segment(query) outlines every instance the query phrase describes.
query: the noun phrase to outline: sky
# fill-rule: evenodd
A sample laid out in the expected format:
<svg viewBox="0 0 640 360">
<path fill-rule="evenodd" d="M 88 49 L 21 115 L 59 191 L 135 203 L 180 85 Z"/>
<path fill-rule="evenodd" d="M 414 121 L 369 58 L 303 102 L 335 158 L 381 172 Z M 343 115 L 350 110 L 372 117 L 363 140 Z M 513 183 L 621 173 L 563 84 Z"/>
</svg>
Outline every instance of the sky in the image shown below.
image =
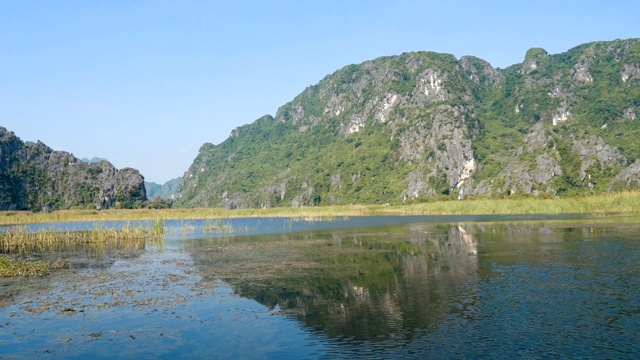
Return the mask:
<svg viewBox="0 0 640 360">
<path fill-rule="evenodd" d="M 130 1 L 0 0 L 0 124 L 25 141 L 41 141 L 54 149 L 69 151 L 79 158 L 103 157 L 119 168 L 138 168 L 147 181 L 161 183 L 183 175 L 204 143 L 220 144 L 237 127 L 252 122 L 266 114 L 275 115 L 278 108 L 329 74 L 345 66 L 381 57 L 415 51 L 435 51 L 459 56 L 474 55 L 501 69 L 523 61 L 527 49 L 540 46 L 553 55 L 587 42 L 640 37 L 640 0 L 576 1 L 425 1 L 332 0 L 262 1 Z"/>
</svg>

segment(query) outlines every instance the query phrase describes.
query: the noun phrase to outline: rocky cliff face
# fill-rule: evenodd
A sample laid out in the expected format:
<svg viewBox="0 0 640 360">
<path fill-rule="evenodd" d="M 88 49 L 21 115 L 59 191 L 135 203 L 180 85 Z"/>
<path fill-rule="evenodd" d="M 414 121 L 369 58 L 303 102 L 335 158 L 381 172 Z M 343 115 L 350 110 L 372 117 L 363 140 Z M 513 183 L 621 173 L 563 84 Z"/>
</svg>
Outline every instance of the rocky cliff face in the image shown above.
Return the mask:
<svg viewBox="0 0 640 360">
<path fill-rule="evenodd" d="M 437 196 L 464 198 L 472 196 L 502 196 L 520 194 L 560 196 L 578 193 L 608 191 L 638 186 L 640 150 L 637 114 L 640 110 L 640 40 L 630 39 L 584 44 L 559 55 L 550 55 L 542 49 L 534 48 L 527 52 L 524 62 L 505 69 L 495 69 L 487 62 L 474 57 L 456 58 L 450 55 L 424 52 L 381 58 L 338 70 L 281 107 L 275 117 L 267 116 L 233 131 L 229 139 L 219 145 L 205 144 L 185 176 L 178 194 L 177 204 L 183 206 L 255 207 L 358 203 L 396 203 Z"/>
<path fill-rule="evenodd" d="M 46 211 L 75 207 L 103 209 L 114 207 L 133 207 L 135 202 L 146 200 L 144 179 L 137 170 L 129 168 L 118 170 L 105 160 L 95 163 L 88 163 L 81 161 L 68 152 L 54 151 L 41 142 L 33 143 L 24 143 L 12 132 L 0 126 L 0 210 L 23 210 Z"/>
</svg>

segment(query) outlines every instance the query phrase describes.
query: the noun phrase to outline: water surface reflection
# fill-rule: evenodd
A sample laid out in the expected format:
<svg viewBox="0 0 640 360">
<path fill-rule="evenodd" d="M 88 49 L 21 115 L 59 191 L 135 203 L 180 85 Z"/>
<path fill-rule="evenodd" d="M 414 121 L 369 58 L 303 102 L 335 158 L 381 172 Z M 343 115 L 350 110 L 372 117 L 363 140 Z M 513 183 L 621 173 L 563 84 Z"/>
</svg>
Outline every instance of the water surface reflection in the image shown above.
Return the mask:
<svg viewBox="0 0 640 360">
<path fill-rule="evenodd" d="M 185 243 L 204 279 L 223 279 L 234 287 L 237 293 L 294 317 L 311 330 L 322 334 L 353 350 L 369 343 L 378 352 L 408 350 L 421 343 L 421 352 L 442 355 L 450 354 L 455 343 L 460 355 L 477 357 L 479 348 L 491 354 L 507 356 L 501 349 L 515 350 L 524 340 L 548 351 L 563 349 L 572 352 L 595 341 L 605 354 L 625 353 L 635 347 L 638 332 L 626 330 L 624 339 L 602 318 L 594 322 L 603 311 L 612 309 L 628 325 L 638 331 L 638 301 L 626 293 L 637 293 L 638 275 L 633 264 L 638 255 L 638 225 L 632 222 L 623 226 L 598 223 L 468 223 L 446 224 L 423 222 L 386 227 L 281 235 L 269 237 L 238 237 L 224 240 L 206 239 Z M 599 341 L 573 326 L 579 322 L 598 329 Z M 597 305 L 589 304 L 588 300 L 602 292 L 617 295 Z M 624 298 L 624 312 L 619 306 Z M 466 343 L 470 348 L 457 347 Z"/>
<path fill-rule="evenodd" d="M 547 216 L 533 219 L 465 218 L 434 219 L 425 217 L 346 219 L 335 221 L 296 221 L 288 228 L 287 219 L 228 220 L 231 227 L 245 232 L 207 234 L 202 221 L 192 221 L 193 226 L 174 231 L 163 248 L 137 249 L 130 258 L 116 256 L 113 264 L 105 268 L 76 270 L 69 279 L 90 284 L 82 289 L 56 276 L 48 296 L 40 290 L 14 297 L 0 315 L 13 314 L 4 329 L 22 334 L 19 348 L 54 348 L 57 356 L 136 355 L 143 349 L 153 349 L 155 357 L 278 358 L 445 358 L 580 357 L 633 358 L 640 350 L 640 268 L 636 265 L 640 255 L 640 226 L 637 218 L 591 218 L 571 217 L 551 221 Z M 28 334 L 44 318 L 62 317 L 65 334 L 83 347 L 57 346 L 40 331 Z M 55 305 L 56 311 L 32 317 L 22 310 L 30 303 L 44 300 L 65 302 Z M 80 308 L 81 303 L 85 313 L 60 315 L 66 307 Z M 0 349 L 12 344 L 10 335 L 1 335 Z M 114 342 L 118 344 L 116 353 L 108 352 Z M 83 329 L 82 335 L 73 334 L 74 327 Z"/>
</svg>

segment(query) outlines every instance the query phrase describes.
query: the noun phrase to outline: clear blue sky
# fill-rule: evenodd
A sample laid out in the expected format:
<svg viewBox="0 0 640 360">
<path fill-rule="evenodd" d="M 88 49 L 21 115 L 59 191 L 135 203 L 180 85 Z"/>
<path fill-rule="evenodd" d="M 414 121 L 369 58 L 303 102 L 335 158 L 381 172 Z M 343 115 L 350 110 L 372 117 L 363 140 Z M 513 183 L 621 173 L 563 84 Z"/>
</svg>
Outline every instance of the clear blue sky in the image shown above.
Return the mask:
<svg viewBox="0 0 640 360">
<path fill-rule="evenodd" d="M 640 37 L 640 1 L 378 1 L 374 0 L 220 1 L 89 1 L 0 0 L 0 125 L 14 132 L 24 141 L 42 141 L 55 149 L 68 151 L 79 157 L 105 157 L 118 168 L 129 167 L 138 168 L 148 181 L 162 182 L 182 175 L 189 167 L 203 142 L 223 142 L 235 127 L 249 123 L 266 114 L 275 115 L 277 109 L 309 86 L 344 66 L 383 56 L 425 50 L 450 53 L 456 56 L 475 55 L 503 68 L 523 60 L 526 50 L 532 47 L 542 47 L 552 54 L 563 52 L 584 42 Z"/>
</svg>

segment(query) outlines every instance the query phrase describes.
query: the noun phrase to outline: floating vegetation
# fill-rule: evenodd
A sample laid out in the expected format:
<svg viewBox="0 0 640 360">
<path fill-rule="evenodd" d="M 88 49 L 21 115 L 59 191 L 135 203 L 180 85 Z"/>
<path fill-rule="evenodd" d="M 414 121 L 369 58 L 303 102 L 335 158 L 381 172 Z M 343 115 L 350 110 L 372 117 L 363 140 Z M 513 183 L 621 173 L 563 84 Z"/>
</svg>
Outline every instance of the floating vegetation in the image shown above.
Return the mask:
<svg viewBox="0 0 640 360">
<path fill-rule="evenodd" d="M 4 277 L 27 276 L 39 276 L 46 275 L 53 271 L 65 268 L 66 264 L 59 258 L 52 262 L 40 260 L 34 261 L 29 261 L 20 259 L 16 259 L 6 255 L 0 255 L 0 278 Z"/>
<path fill-rule="evenodd" d="M 127 223 L 120 229 L 96 225 L 92 230 L 68 231 L 57 231 L 53 229 L 45 229 L 38 231 L 29 231 L 26 226 L 13 226 L 0 233 L 0 253 L 8 254 L 25 253 L 40 253 L 56 251 L 79 245 L 90 245 L 91 250 L 98 252 L 111 249 L 143 249 L 147 241 L 152 241 L 160 246 L 164 241 L 166 231 L 163 220 L 156 220 L 151 227 L 135 226 Z"/>
</svg>

